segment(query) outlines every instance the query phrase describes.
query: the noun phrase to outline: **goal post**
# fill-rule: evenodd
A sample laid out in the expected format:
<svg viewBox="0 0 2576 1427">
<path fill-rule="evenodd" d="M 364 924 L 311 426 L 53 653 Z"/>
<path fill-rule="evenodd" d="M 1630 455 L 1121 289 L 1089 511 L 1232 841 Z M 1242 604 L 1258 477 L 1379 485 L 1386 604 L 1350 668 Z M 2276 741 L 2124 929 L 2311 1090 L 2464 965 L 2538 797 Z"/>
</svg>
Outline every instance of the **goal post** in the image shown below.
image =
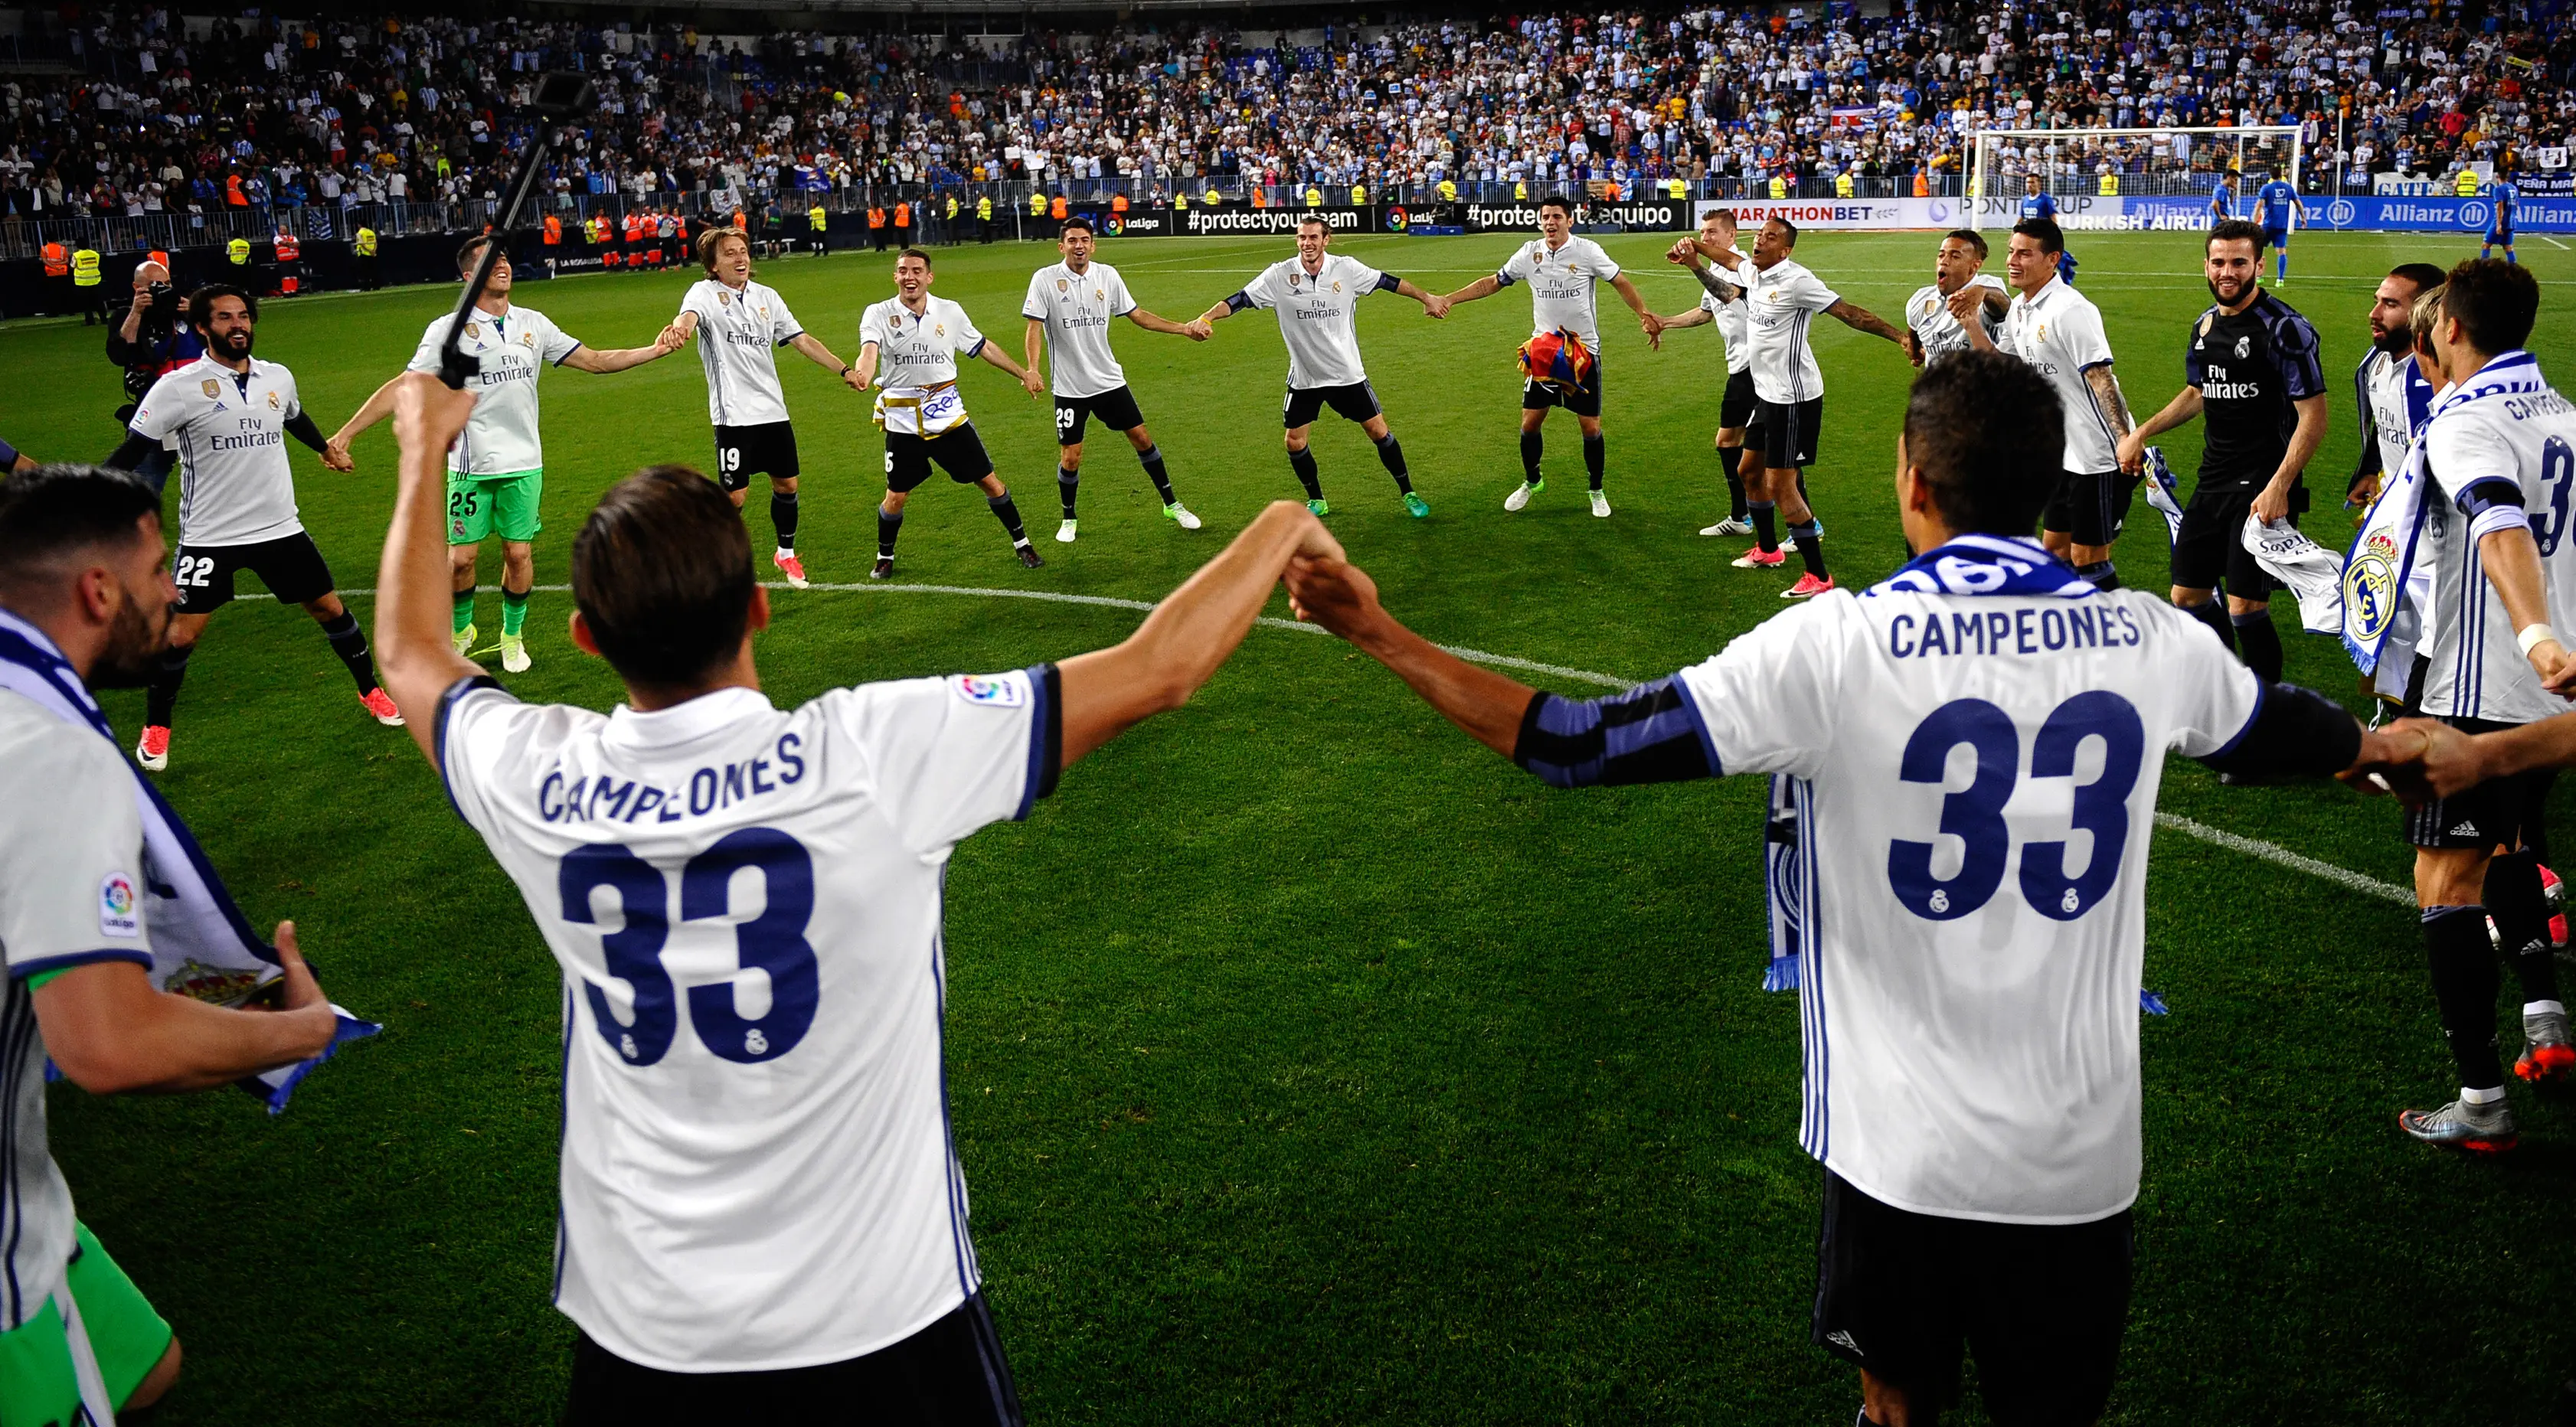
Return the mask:
<svg viewBox="0 0 2576 1427">
<path fill-rule="evenodd" d="M 2238 213 L 2251 212 L 2252 175 L 2287 176 L 2296 184 L 2303 156 L 2303 128 L 2294 126 L 2030 129 L 1985 129 L 1971 132 L 1967 190 L 1980 228 L 2008 228 L 2017 220 L 2030 175 L 2039 175 L 2043 190 L 2062 201 L 2075 197 L 2205 198 L 2222 173 L 2236 177 Z"/>
</svg>

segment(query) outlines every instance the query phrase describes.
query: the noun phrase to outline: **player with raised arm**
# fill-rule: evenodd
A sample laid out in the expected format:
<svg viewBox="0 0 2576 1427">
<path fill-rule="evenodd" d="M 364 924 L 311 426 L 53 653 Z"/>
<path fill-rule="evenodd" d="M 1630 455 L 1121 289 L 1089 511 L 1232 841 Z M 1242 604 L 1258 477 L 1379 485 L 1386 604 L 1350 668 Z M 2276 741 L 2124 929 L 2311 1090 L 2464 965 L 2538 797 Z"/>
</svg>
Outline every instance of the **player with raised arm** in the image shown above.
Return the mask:
<svg viewBox="0 0 2576 1427">
<path fill-rule="evenodd" d="M 379 684 L 365 634 L 338 596 L 327 563 L 300 520 L 285 439 L 290 436 L 316 452 L 333 471 L 352 469 L 345 452 L 332 450 L 301 403 L 296 378 L 286 367 L 254 357 L 257 299 L 229 284 L 200 288 L 188 298 L 188 320 L 206 344 L 204 356 L 157 379 L 137 406 L 126 439 L 107 464 L 132 471 L 176 440 L 182 483 L 178 511 L 179 545 L 172 572 L 180 596 L 146 696 L 145 724 L 134 753 L 140 766 L 157 772 L 167 766 L 177 699 L 192 654 L 211 615 L 234 598 L 236 574 L 248 570 L 281 602 L 301 605 L 316 622 L 354 680 L 362 707 L 382 724 L 400 726 L 405 719 Z"/>
<path fill-rule="evenodd" d="M 2137 478 L 2120 467 L 2118 442 L 2131 428 L 2131 418 L 2113 370 L 2113 357 L 2098 308 L 2064 280 L 2057 259 L 2063 250 L 2063 234 L 2052 220 L 2038 219 L 2017 223 L 2008 242 L 2005 271 L 2015 295 L 2008 308 L 2000 341 L 1978 324 L 1964 328 L 1972 346 L 1982 350 L 2005 349 L 2037 369 L 2057 394 L 2064 439 L 2060 485 L 2042 515 L 2042 541 L 2100 589 L 2117 589 L 2119 582 L 2111 546 L 2125 519 Z M 1954 315 L 1984 302 L 1981 293 L 1953 296 Z"/>
<path fill-rule="evenodd" d="M 2416 430 L 2427 417 L 2435 394 L 2415 359 L 2411 317 L 2417 297 L 2443 284 L 2443 271 L 2432 264 L 2417 262 L 2394 267 L 2376 288 L 2368 319 L 2371 347 L 2355 370 L 2356 405 L 2363 422 L 2357 468 L 2347 487 L 2347 504 L 2366 505 L 2376 500 L 2385 481 L 2401 471 Z"/>
<path fill-rule="evenodd" d="M 958 304 L 931 294 L 935 275 L 930 254 L 915 246 L 899 252 L 893 273 L 897 295 L 866 308 L 861 325 L 861 352 L 852 378 L 859 387 L 878 386 L 873 418 L 884 434 L 887 492 L 878 508 L 878 554 L 869 577 L 882 580 L 893 574 L 895 548 L 909 494 L 930 478 L 934 460 L 953 482 L 980 488 L 1024 568 L 1038 568 L 1044 563 L 1026 534 L 1021 517 L 967 413 L 958 384 L 956 356 L 978 357 L 1016 379 L 1030 396 L 1044 395 L 1045 387 L 1033 370 L 1024 369 L 984 337 Z"/>
<path fill-rule="evenodd" d="M 700 351 L 716 445 L 716 479 L 738 509 L 743 506 L 753 474 L 770 476 L 770 514 L 776 536 L 772 563 L 792 588 L 807 588 L 807 575 L 795 548 L 799 521 L 799 453 L 776 364 L 775 349 L 788 345 L 859 391 L 855 370 L 800 325 L 779 293 L 753 280 L 748 236 L 728 226 L 702 228 L 695 247 L 706 277 L 691 286 L 662 340 L 676 346 L 703 334 Z"/>
<path fill-rule="evenodd" d="M 2254 205 L 2258 211 L 2263 241 L 2273 249 L 2275 260 L 2275 287 L 2286 283 L 2288 251 L 2291 236 L 2302 220 L 2303 208 L 2295 188 L 2285 173 L 2270 178 L 2259 187 L 2254 196 Z"/>
<path fill-rule="evenodd" d="M 472 652 L 478 634 L 474 611 L 481 543 L 497 534 L 502 546 L 502 618 L 498 650 L 505 672 L 523 672 L 532 665 L 523 630 L 534 584 L 533 541 L 542 528 L 543 456 L 538 388 L 543 371 L 557 365 L 602 375 L 627 370 L 678 350 L 667 328 L 654 345 L 614 350 L 594 349 L 567 335 L 541 312 L 512 303 L 512 268 L 505 250 L 478 295 L 459 348 L 480 363 L 474 388 L 485 395 L 459 444 L 449 452 L 448 533 L 452 590 L 452 640 L 459 654 Z M 397 377 L 380 387 L 330 440 L 331 449 L 345 460 L 356 437 L 390 416 Z M 406 370 L 436 374 L 455 318 L 451 312 L 429 323 Z M 461 279 L 471 281 L 489 237 L 468 238 L 455 255 Z"/>
<path fill-rule="evenodd" d="M 1755 408 L 1755 390 L 1750 365 L 1747 304 L 1742 291 L 1725 273 L 1705 265 L 1695 270 L 1705 281 L 1714 276 L 1692 311 L 1659 319 L 1664 331 L 1714 324 L 1723 344 L 1727 378 L 1721 397 L 1721 410 L 1715 445 L 1730 499 L 1730 515 L 1698 531 L 1701 536 L 1741 536 L 1755 533 L 1750 520 L 1744 440 L 1745 428 Z M 1698 228 L 1702 240 L 1721 248 L 1735 247 L 1739 225 L 1732 209 L 1719 207 L 1702 214 Z"/>
<path fill-rule="evenodd" d="M 2515 226 L 2519 197 L 2518 186 L 2511 181 L 2507 172 L 2500 169 L 2488 192 L 2491 210 L 2490 224 L 2482 240 L 2480 259 L 2489 258 L 2496 247 L 2502 246 L 2507 264 L 2519 263 L 2515 251 Z"/>
<path fill-rule="evenodd" d="M 1248 633 L 1290 557 L 1337 558 L 1332 536 L 1294 502 L 1275 503 L 1116 646 L 1027 670 L 862 684 L 780 710 L 761 692 L 754 640 L 770 617 L 740 514 L 693 470 L 651 467 L 611 488 L 573 542 L 574 639 L 610 662 L 626 691 L 616 711 L 521 703 L 449 647 L 442 618 L 438 452 L 466 423 L 471 397 L 415 376 L 398 389 L 401 483 L 384 551 L 376 625 L 396 695 L 438 712 L 412 728 L 462 816 L 517 884 L 563 974 L 565 1078 L 556 1306 L 576 1324 L 567 1424 L 755 1420 L 1018 1424 L 1022 1415 L 983 1292 L 943 1082 L 944 887 L 954 846 L 987 824 L 1026 817 L 1069 767 L 1137 721 L 1181 707 Z"/>
<path fill-rule="evenodd" d="M 1716 262 L 1747 296 L 1748 344 L 1758 406 L 1747 432 L 1747 469 L 1760 471 L 1749 483 L 1757 546 L 1733 562 L 1737 568 L 1779 568 L 1786 560 L 1778 546 L 1777 521 L 1784 515 L 1805 571 L 1781 599 L 1805 599 L 1835 588 L 1821 550 L 1822 531 L 1803 493 L 1803 469 L 1815 460 L 1821 428 L 1824 382 L 1808 338 L 1812 317 L 1820 311 L 1856 329 L 1904 347 L 1907 333 L 1842 297 L 1793 258 L 1798 229 L 1785 219 L 1774 217 L 1765 222 L 1749 257 L 1727 245 L 1711 249 L 1700 239 L 1683 239 L 1666 256 L 1689 267 L 1708 292 L 1718 278 L 1703 269 Z"/>
<path fill-rule="evenodd" d="M 1990 251 L 1985 239 L 1973 229 L 1962 228 L 1945 234 L 1936 251 L 1934 281 L 1916 290 L 1904 309 L 1908 326 L 1905 345 L 1912 362 L 1919 368 L 1972 347 L 1964 322 L 1977 322 L 1990 347 L 2010 307 L 2011 293 L 2002 281 L 1981 271 Z M 1953 302 L 1961 292 L 1974 289 L 1974 296 L 1966 302 Z M 1967 306 L 1965 318 L 1954 307 Z"/>
<path fill-rule="evenodd" d="M 1094 260 L 1096 233 L 1087 217 L 1071 214 L 1060 228 L 1057 244 L 1062 261 L 1033 273 L 1023 304 L 1025 365 L 1034 372 L 1046 353 L 1060 451 L 1058 481 L 1063 517 L 1055 539 L 1066 544 L 1076 540 L 1078 487 L 1085 431 L 1092 416 L 1126 437 L 1159 495 L 1164 515 L 1184 530 L 1198 530 L 1202 523 L 1175 496 L 1163 458 L 1107 339 L 1111 319 L 1122 316 L 1144 330 L 1206 341 L 1212 330 L 1205 321 L 1174 322 L 1137 306 L 1117 269 Z"/>
<path fill-rule="evenodd" d="M 1659 342 L 1661 319 L 1649 312 L 1633 282 L 1594 240 L 1573 236 L 1573 202 L 1560 195 L 1548 195 L 1538 205 L 1539 238 L 1523 244 L 1497 271 L 1445 296 L 1449 306 L 1478 300 L 1512 285 L 1527 284 L 1533 305 L 1532 345 L 1523 347 L 1525 377 L 1519 438 L 1524 480 L 1504 501 L 1505 510 L 1518 512 L 1543 488 L 1544 423 L 1549 410 L 1560 405 L 1574 415 L 1581 433 L 1592 515 L 1606 519 L 1612 512 L 1603 487 L 1607 451 L 1602 429 L 1602 351 L 1597 319 L 1597 285 L 1606 280 L 1637 316 L 1651 346 Z M 1565 351 L 1567 371 L 1554 381 L 1541 373 L 1554 368 L 1553 353 L 1570 335 L 1581 352 Z M 1534 352 L 1551 356 L 1549 367 L 1532 371 Z"/>
<path fill-rule="evenodd" d="M 2121 439 L 2117 457 L 2123 471 L 2139 469 L 2148 440 L 2198 417 L 2205 418 L 2205 447 L 2197 481 L 2173 541 L 2171 599 L 2241 652 L 2248 665 L 2268 681 L 2280 677 L 2284 652 L 2268 606 L 2273 582 L 2242 539 L 2249 516 L 2264 525 L 2295 518 L 2308 504 L 2301 476 L 2327 430 L 2328 414 L 2317 334 L 2305 318 L 2259 285 L 2263 233 L 2246 220 L 2231 220 L 2211 230 L 2205 241 L 2205 274 L 2214 303 L 2193 324 L 2185 358 L 2185 384 L 2169 403 Z M 2223 577 L 2227 599 L 2222 609 L 2215 594 Z"/>
<path fill-rule="evenodd" d="M 2097 591 L 2029 536 L 2061 473 L 2055 388 L 2021 362 L 1969 352 L 1928 367 L 1915 382 L 1896 455 L 1895 503 L 1915 560 L 1864 595 L 1830 594 L 1769 620 L 1705 662 L 1623 693 L 1583 701 L 1541 692 L 1453 657 L 1393 619 L 1365 574 L 1330 558 L 1291 561 L 1293 607 L 1386 665 L 1460 729 L 1556 787 L 1772 773 L 1795 816 L 1794 892 L 1805 1077 L 1800 1142 L 1825 1170 L 1813 1342 L 1861 1368 L 1865 1423 L 1930 1422 L 1957 1397 L 1963 1342 L 1995 1422 L 2088 1423 L 2100 1416 L 2115 1377 L 2130 1288 L 2131 1221 L 2141 1170 L 2139 1002 L 2149 837 L 2168 750 L 2224 768 L 2328 776 L 2377 751 L 2348 712 L 2307 690 L 2261 684 L 2180 613 L 2143 591 Z"/>
<path fill-rule="evenodd" d="M 1421 303 L 1427 316 L 1445 316 L 1447 301 L 1404 280 L 1328 251 L 1331 228 L 1320 216 L 1308 215 L 1297 226 L 1297 255 L 1272 265 L 1232 295 L 1208 309 L 1198 320 L 1212 324 L 1247 308 L 1274 309 L 1290 361 L 1283 417 L 1287 458 L 1306 493 L 1308 510 L 1319 516 L 1329 514 L 1309 440 L 1310 426 L 1325 407 L 1362 426 L 1414 518 L 1428 517 L 1429 505 L 1413 490 L 1403 452 L 1368 381 L 1356 340 L 1355 318 L 1359 299 L 1377 291 L 1390 291 Z"/>
<path fill-rule="evenodd" d="M 2417 456 L 2429 481 L 2426 531 L 2435 593 L 2419 652 L 2427 658 L 2421 712 L 2467 734 L 2485 734 L 2554 719 L 2566 709 L 2576 669 L 2554 624 L 2576 614 L 2576 552 L 2565 539 L 2569 472 L 2576 469 L 2576 408 L 2549 386 L 2525 344 L 2536 321 L 2540 290 L 2526 269 L 2490 259 L 2455 266 L 2442 289 L 2433 343 L 2448 385 L 2419 435 Z M 2489 916 L 2518 976 L 2525 1047 L 2511 1069 L 2527 1081 L 2557 1080 L 2576 1065 L 2557 984 L 2539 868 L 2549 771 L 2526 763 L 2454 789 L 2414 809 L 2407 821 L 2422 928 L 2441 1023 L 2460 1075 L 2461 1096 L 2436 1111 L 2403 1111 L 2400 1126 L 2425 1142 L 2484 1154 L 2510 1149 L 2518 1139 L 2494 1032 L 2499 975 Z"/>
</svg>

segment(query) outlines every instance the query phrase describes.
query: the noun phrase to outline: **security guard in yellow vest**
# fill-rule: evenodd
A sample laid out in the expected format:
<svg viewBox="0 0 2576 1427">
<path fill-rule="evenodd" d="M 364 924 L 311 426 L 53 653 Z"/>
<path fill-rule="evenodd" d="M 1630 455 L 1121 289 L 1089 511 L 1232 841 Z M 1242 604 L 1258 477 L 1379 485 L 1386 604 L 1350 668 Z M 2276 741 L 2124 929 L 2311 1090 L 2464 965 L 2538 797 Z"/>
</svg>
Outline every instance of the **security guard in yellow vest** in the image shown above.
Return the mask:
<svg viewBox="0 0 2576 1427">
<path fill-rule="evenodd" d="M 1044 218 L 1047 213 L 1047 206 L 1045 196 L 1040 192 L 1033 190 L 1030 196 L 1029 207 L 1029 216 L 1036 218 Z"/>
<path fill-rule="evenodd" d="M 1523 181 L 1516 181 L 1514 187 L 1514 197 L 1516 201 L 1527 201 L 1529 194 L 1527 183 Z"/>
<path fill-rule="evenodd" d="M 1176 211 L 1185 212 L 1188 206 L 1188 199 L 1185 191 L 1176 191 L 1173 196 L 1173 206 Z"/>
<path fill-rule="evenodd" d="M 1350 192 L 1350 199 L 1353 206 L 1363 206 L 1367 201 L 1367 191 L 1364 185 L 1356 182 L 1352 185 Z"/>
<path fill-rule="evenodd" d="M 1768 196 L 1776 201 L 1788 197 L 1786 179 L 1780 173 L 1775 173 L 1768 182 Z"/>
<path fill-rule="evenodd" d="M 1454 181 L 1443 177 L 1438 186 L 1438 192 L 1442 203 L 1455 203 L 1457 196 L 1457 190 Z"/>
<path fill-rule="evenodd" d="M 954 243 L 959 241 L 957 221 L 961 211 L 961 204 L 956 194 L 952 192 L 946 196 L 944 207 L 944 223 L 942 237 L 944 243 Z"/>
<path fill-rule="evenodd" d="M 1222 201 L 1221 196 L 1212 185 L 1203 191 L 1201 202 L 1203 207 L 1213 210 L 1219 207 Z"/>
<path fill-rule="evenodd" d="M 1319 207 L 1322 201 L 1322 195 L 1319 187 L 1310 184 L 1305 190 L 1303 195 L 1305 206 L 1312 208 Z"/>
<path fill-rule="evenodd" d="M 1688 188 L 1686 180 L 1677 176 L 1669 179 L 1666 185 L 1667 197 L 1675 201 L 1682 201 L 1688 197 Z"/>
<path fill-rule="evenodd" d="M 826 209 L 817 201 L 809 209 L 807 215 L 809 223 L 810 237 L 809 242 L 812 253 L 819 256 L 828 253 L 828 215 Z"/>
<path fill-rule="evenodd" d="M 2456 196 L 2462 198 L 2472 198 L 2479 192 L 2480 184 L 2476 173 L 2472 168 L 2463 167 L 2457 177 L 2455 189 Z"/>
<path fill-rule="evenodd" d="M 2105 170 L 2098 177 L 2097 191 L 2100 196 L 2115 197 L 2119 195 L 2119 183 L 2117 171 Z"/>
<path fill-rule="evenodd" d="M 976 207 L 976 211 L 981 243 L 988 244 L 992 242 L 994 237 L 993 221 L 994 213 L 993 203 L 990 194 L 979 196 Z"/>
<path fill-rule="evenodd" d="M 101 254 L 85 245 L 74 251 L 71 257 L 71 277 L 75 292 L 75 302 L 82 312 L 85 326 L 105 320 L 99 290 L 102 281 Z"/>
<path fill-rule="evenodd" d="M 246 238 L 236 237 L 227 242 L 226 252 L 229 263 L 237 267 L 248 268 L 251 259 L 252 245 Z"/>
<path fill-rule="evenodd" d="M 360 289 L 366 291 L 376 290 L 380 285 L 378 257 L 378 234 L 370 227 L 360 226 L 352 240 L 352 254 L 356 265 Z"/>
<path fill-rule="evenodd" d="M 1855 196 L 1856 188 L 1852 174 L 1847 169 L 1837 175 L 1835 182 L 1836 197 L 1847 199 Z"/>
</svg>

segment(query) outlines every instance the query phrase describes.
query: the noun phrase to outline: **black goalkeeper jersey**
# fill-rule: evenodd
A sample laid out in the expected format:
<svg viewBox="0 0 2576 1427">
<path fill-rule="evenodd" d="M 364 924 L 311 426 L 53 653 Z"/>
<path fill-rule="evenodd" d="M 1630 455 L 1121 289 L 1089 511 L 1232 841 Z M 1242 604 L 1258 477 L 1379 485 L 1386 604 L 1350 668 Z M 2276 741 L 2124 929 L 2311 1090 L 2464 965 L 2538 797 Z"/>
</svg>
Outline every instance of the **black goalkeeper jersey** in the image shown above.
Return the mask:
<svg viewBox="0 0 2576 1427">
<path fill-rule="evenodd" d="M 2296 425 L 2295 402 L 2322 394 L 2324 386 L 2316 333 L 2306 319 L 2269 292 L 2262 293 L 2242 311 L 2230 316 L 2214 305 L 2195 322 L 2186 357 L 2186 380 L 2202 392 L 2206 445 L 2198 479 L 2200 490 L 2259 489 L 2278 470 Z"/>
</svg>

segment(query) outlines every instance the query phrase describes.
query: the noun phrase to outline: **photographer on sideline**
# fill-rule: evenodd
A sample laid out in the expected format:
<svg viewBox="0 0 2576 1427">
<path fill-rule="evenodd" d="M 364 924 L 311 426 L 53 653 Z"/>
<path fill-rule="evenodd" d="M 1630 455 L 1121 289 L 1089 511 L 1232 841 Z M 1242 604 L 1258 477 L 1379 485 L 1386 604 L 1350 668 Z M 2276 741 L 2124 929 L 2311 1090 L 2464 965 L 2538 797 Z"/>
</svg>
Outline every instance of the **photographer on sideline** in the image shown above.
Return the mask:
<svg viewBox="0 0 2576 1427">
<path fill-rule="evenodd" d="M 110 329 L 106 344 L 107 359 L 123 368 L 126 403 L 115 412 L 120 427 L 131 420 L 139 402 L 161 376 L 205 355 L 203 338 L 182 318 L 182 301 L 173 286 L 168 266 L 156 259 L 146 259 L 133 270 L 133 301 L 122 323 Z M 159 493 L 175 464 L 176 445 L 165 444 L 161 451 L 145 459 L 135 471 Z"/>
</svg>

